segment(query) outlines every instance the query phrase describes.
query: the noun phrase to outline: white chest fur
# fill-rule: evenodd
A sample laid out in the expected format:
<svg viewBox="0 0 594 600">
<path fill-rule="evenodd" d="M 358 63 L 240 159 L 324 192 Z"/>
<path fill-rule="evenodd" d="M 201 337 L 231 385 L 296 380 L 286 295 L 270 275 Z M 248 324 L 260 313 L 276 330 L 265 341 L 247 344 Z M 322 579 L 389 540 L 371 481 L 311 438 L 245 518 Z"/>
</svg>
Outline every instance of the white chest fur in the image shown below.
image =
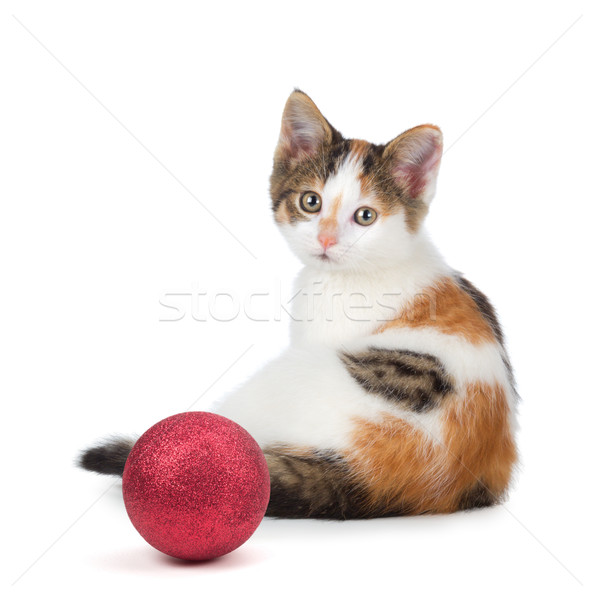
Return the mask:
<svg viewBox="0 0 594 600">
<path fill-rule="evenodd" d="M 401 307 L 403 302 L 403 290 L 394 284 L 390 287 L 383 277 L 365 277 L 352 273 L 322 272 L 309 267 L 302 271 L 296 283 L 295 294 L 292 304 L 291 343 L 298 345 L 321 345 L 338 347 L 355 339 L 371 334 L 380 324 L 392 319 Z"/>
<path fill-rule="evenodd" d="M 224 398 L 217 411 L 244 426 L 261 445 L 282 444 L 317 448 L 340 449 L 349 447 L 353 418 L 361 417 L 367 420 L 381 419 L 387 410 L 401 416 L 398 407 L 389 407 L 381 398 L 370 395 L 350 376 L 341 361 L 337 351 L 362 342 L 373 344 L 373 333 L 384 323 L 397 315 L 404 305 L 449 271 L 437 253 L 431 252 L 431 245 L 427 241 L 427 247 L 405 262 L 400 262 L 391 269 L 378 269 L 374 271 L 339 271 L 305 267 L 296 281 L 296 295 L 291 303 L 293 316 L 290 347 L 280 356 L 265 367 L 241 387 Z"/>
<path fill-rule="evenodd" d="M 396 317 L 407 304 L 449 270 L 427 240 L 420 251 L 406 261 L 395 264 L 394 268 L 360 271 L 336 271 L 308 266 L 302 270 L 296 281 L 291 312 L 293 318 L 291 330 L 291 343 L 297 345 L 320 344 L 325 346 L 338 347 L 372 333 L 388 321 Z"/>
</svg>

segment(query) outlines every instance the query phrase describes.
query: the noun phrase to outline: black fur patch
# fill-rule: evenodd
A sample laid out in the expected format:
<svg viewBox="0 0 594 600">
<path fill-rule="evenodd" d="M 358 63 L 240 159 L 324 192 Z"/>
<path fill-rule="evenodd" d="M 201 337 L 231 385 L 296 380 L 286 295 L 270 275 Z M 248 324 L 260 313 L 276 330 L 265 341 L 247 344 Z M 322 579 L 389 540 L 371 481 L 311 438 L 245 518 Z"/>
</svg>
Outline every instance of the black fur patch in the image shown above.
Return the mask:
<svg viewBox="0 0 594 600">
<path fill-rule="evenodd" d="M 498 320 L 496 312 L 493 306 L 485 294 L 476 288 L 472 283 L 462 276 L 458 274 L 456 281 L 460 287 L 462 289 L 472 298 L 483 317 L 487 321 L 493 332 L 498 342 L 502 345 L 504 344 L 503 334 L 502 329 Z"/>
<path fill-rule="evenodd" d="M 341 165 L 348 155 L 351 149 L 351 139 L 344 139 L 331 147 L 330 151 L 326 157 L 325 155 L 325 165 L 324 165 L 327 176 L 336 173 Z"/>
<path fill-rule="evenodd" d="M 362 171 L 363 175 L 368 176 L 375 170 L 377 169 L 377 163 L 381 162 L 381 156 L 384 150 L 385 145 L 370 144 L 366 153 L 362 161 Z"/>
<path fill-rule="evenodd" d="M 84 469 L 102 474 L 122 476 L 126 461 L 136 441 L 130 438 L 115 438 L 97 446 L 88 449 L 82 452 L 77 462 L 78 466 Z"/>
<path fill-rule="evenodd" d="M 459 510 L 470 510 L 476 508 L 491 506 L 497 503 L 497 498 L 481 481 L 477 481 L 471 488 L 463 493 L 459 502 Z"/>
<path fill-rule="evenodd" d="M 371 347 L 367 351 L 355 354 L 343 353 L 341 358 L 351 375 L 364 389 L 416 412 L 425 412 L 438 405 L 446 395 L 453 391 L 453 384 L 441 362 L 432 355 L 403 350 L 384 349 Z"/>
</svg>

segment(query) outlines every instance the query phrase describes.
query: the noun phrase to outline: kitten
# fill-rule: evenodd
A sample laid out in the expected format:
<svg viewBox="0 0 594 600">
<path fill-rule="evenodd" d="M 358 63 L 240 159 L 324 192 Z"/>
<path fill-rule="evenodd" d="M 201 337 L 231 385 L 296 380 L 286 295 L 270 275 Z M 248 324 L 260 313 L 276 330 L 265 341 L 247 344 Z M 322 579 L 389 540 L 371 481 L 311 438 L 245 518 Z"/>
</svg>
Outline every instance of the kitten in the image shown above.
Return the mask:
<svg viewBox="0 0 594 600">
<path fill-rule="evenodd" d="M 424 125 L 406 131 L 385 146 L 343 137 L 325 118 L 307 95 L 296 89 L 286 102 L 270 186 L 274 219 L 305 267 L 297 279 L 290 348 L 219 404 L 217 412 L 243 425 L 262 446 L 270 469 L 272 490 L 268 516 L 343 519 L 449 512 L 490 505 L 503 499 L 516 461 L 514 430 L 516 392 L 499 322 L 489 300 L 466 279 L 446 265 L 424 231 L 423 222 L 434 193 L 442 151 L 442 134 L 436 126 Z M 134 440 L 116 440 L 86 451 L 79 462 L 85 469 L 120 475 Z"/>
</svg>

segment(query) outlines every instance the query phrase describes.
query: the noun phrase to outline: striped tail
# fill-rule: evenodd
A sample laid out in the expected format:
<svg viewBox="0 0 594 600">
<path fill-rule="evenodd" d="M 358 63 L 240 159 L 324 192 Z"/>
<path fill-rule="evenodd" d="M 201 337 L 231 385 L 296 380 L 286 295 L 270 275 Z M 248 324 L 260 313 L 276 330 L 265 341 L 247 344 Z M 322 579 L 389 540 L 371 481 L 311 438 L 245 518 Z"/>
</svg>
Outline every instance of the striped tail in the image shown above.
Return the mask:
<svg viewBox="0 0 594 600">
<path fill-rule="evenodd" d="M 345 460 L 338 455 L 322 451 L 304 454 L 296 453 L 280 448 L 266 449 L 264 453 L 269 467 L 271 482 L 271 494 L 266 516 L 289 518 L 312 518 L 341 520 L 379 516 L 368 510 L 364 510 L 364 503 L 365 492 L 354 479 Z"/>
<path fill-rule="evenodd" d="M 339 456 L 328 453 L 299 454 L 278 447 L 264 450 L 271 477 L 271 496 L 266 516 L 289 518 L 310 518 L 333 519 L 367 518 L 375 516 L 368 511 L 362 512 L 362 492 L 350 476 L 346 462 Z M 133 438 L 115 437 L 105 442 L 92 447 L 82 452 L 76 464 L 83 469 L 106 475 L 122 476 L 127 458 L 135 442 Z"/>
</svg>

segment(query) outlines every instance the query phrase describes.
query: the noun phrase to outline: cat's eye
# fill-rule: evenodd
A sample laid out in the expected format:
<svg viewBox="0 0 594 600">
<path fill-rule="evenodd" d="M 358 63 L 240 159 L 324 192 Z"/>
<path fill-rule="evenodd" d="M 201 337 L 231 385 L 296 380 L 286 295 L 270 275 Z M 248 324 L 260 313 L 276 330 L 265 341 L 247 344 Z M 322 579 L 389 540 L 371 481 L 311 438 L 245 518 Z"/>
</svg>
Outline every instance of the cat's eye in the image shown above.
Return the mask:
<svg viewBox="0 0 594 600">
<path fill-rule="evenodd" d="M 374 209 L 367 207 L 361 207 L 355 212 L 354 216 L 354 220 L 359 224 L 365 226 L 371 225 L 377 218 L 377 213 Z"/>
<path fill-rule="evenodd" d="M 302 209 L 306 212 L 311 213 L 315 213 L 320 211 L 322 203 L 320 196 L 314 192 L 308 191 L 301 195 L 300 201 L 300 205 Z"/>
</svg>

